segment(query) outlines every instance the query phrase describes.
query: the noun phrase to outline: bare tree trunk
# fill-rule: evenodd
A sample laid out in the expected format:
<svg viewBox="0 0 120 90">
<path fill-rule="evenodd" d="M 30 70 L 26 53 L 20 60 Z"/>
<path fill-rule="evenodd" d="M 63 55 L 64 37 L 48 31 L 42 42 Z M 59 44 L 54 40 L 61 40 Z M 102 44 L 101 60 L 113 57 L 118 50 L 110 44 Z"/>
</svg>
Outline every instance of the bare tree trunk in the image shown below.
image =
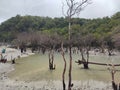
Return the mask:
<svg viewBox="0 0 120 90">
<path fill-rule="evenodd" d="M 108 67 L 109 72 L 110 71 L 112 79 L 112 84 L 113 90 L 119 90 L 117 88 L 117 84 L 115 83 L 114 76 L 116 72 L 115 67 L 115 65 L 113 63 L 112 66 Z"/>
<path fill-rule="evenodd" d="M 48 57 L 49 55 L 49 68 L 50 70 L 54 70 L 55 69 L 54 60 L 54 51 L 52 50 L 50 50 Z"/>
<path fill-rule="evenodd" d="M 108 55 L 111 56 L 115 54 L 112 54 L 113 50 L 109 48 L 108 49 Z"/>
<path fill-rule="evenodd" d="M 42 46 L 41 50 L 44 55 L 46 50 L 44 47 L 43 48 Z"/>
<path fill-rule="evenodd" d="M 111 70 L 112 82 L 112 84 L 113 90 L 119 90 L 117 88 L 117 84 L 115 83 L 114 76 L 116 71 L 112 70 Z"/>
<path fill-rule="evenodd" d="M 71 83 L 72 79 L 71 75 L 72 67 L 72 56 L 71 47 L 72 49 L 71 40 L 71 20 L 72 16 L 76 15 L 74 14 L 79 14 L 82 10 L 84 5 L 88 3 L 89 0 L 82 0 L 79 2 L 78 2 L 74 0 L 65 0 L 68 8 L 66 12 L 66 16 L 65 14 L 63 9 L 62 8 L 63 14 L 63 15 L 67 17 L 68 19 L 69 25 L 68 34 L 69 48 L 69 60 L 70 58 L 69 65 L 69 72 L 68 76 L 69 76 L 68 86 L 68 90 L 71 90 L 71 87 L 74 85 Z M 64 3 L 63 6 L 64 8 Z"/>
<path fill-rule="evenodd" d="M 89 60 L 89 47 L 87 47 L 87 48 L 86 51 L 87 49 L 86 55 L 87 53 L 87 63 Z"/>
<path fill-rule="evenodd" d="M 101 53 L 105 53 L 105 51 L 104 48 L 105 50 L 104 44 L 103 42 L 101 48 Z"/>
<path fill-rule="evenodd" d="M 83 53 L 83 50 L 84 49 L 80 48 L 80 52 L 82 57 L 82 61 L 86 61 L 85 60 Z"/>
<path fill-rule="evenodd" d="M 53 71 L 56 67 L 56 65 L 54 63 L 54 50 L 52 50 L 52 69 Z"/>
<path fill-rule="evenodd" d="M 70 58 L 69 65 L 69 72 L 68 76 L 69 76 L 68 86 L 68 90 L 71 90 L 72 85 L 71 80 L 72 82 L 72 77 L 71 73 L 72 69 L 72 52 L 71 47 L 72 49 L 71 42 L 71 15 L 69 18 L 69 32 L 68 30 L 69 37 L 68 35 L 69 43 L 69 60 Z"/>
<path fill-rule="evenodd" d="M 54 65 L 54 51 L 52 50 L 51 56 L 52 62 L 51 60 L 52 66 L 52 68 L 54 68 L 53 63 Z"/>
<path fill-rule="evenodd" d="M 49 69 L 52 69 L 50 68 L 51 66 L 51 50 L 48 55 L 49 59 Z"/>
<path fill-rule="evenodd" d="M 71 90 L 72 85 L 71 81 L 72 79 L 71 75 L 72 67 L 72 57 L 71 46 L 69 48 L 70 51 L 69 52 L 70 59 L 69 68 L 69 79 L 68 90 Z"/>
<path fill-rule="evenodd" d="M 89 69 L 88 64 L 89 52 L 87 51 L 86 55 L 87 53 L 87 62 L 85 58 L 84 59 L 83 49 L 81 47 L 80 50 L 82 58 L 84 69 L 88 69 L 88 67 Z"/>
<path fill-rule="evenodd" d="M 63 86 L 63 90 L 66 90 L 65 78 L 66 66 L 66 60 L 64 54 L 63 43 L 62 43 L 61 47 L 63 59 L 64 61 L 64 67 L 62 75 L 62 80 Z"/>
<path fill-rule="evenodd" d="M 112 83 L 113 90 L 120 90 L 120 89 L 117 89 L 117 85 L 113 80 Z"/>
<path fill-rule="evenodd" d="M 86 69 L 90 68 L 88 67 L 89 57 L 89 47 L 87 47 L 87 53 L 86 51 L 87 57 L 86 68 Z"/>
</svg>

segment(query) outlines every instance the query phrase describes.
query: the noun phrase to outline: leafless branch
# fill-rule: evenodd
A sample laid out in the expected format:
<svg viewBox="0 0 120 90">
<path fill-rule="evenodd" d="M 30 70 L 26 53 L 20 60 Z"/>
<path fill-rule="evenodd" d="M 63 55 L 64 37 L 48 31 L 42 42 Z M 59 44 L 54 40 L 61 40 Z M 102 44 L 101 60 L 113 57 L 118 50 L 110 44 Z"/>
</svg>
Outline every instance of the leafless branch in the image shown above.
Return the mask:
<svg viewBox="0 0 120 90">
<path fill-rule="evenodd" d="M 92 4 L 91 3 L 90 1 L 92 0 L 80 0 L 79 2 L 74 0 L 66 0 L 66 3 L 68 8 L 66 12 L 67 16 L 71 17 L 75 15 L 75 14 L 79 14 L 88 4 Z M 64 16 L 65 16 L 65 15 L 64 14 Z"/>
<path fill-rule="evenodd" d="M 64 6 L 65 6 L 63 2 L 62 3 L 62 13 L 66 18 L 66 16 L 64 12 Z"/>
</svg>

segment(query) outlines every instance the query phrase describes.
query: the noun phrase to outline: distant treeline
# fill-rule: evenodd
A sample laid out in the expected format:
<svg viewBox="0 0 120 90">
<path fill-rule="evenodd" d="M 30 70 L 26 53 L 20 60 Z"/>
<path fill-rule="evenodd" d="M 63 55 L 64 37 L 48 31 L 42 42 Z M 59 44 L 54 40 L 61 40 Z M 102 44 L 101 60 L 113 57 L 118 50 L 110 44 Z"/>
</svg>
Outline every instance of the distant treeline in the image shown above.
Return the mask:
<svg viewBox="0 0 120 90">
<path fill-rule="evenodd" d="M 66 38 L 68 34 L 68 23 L 67 18 L 62 18 L 64 17 L 59 18 L 41 17 L 37 16 L 33 16 L 27 15 L 29 16 L 22 16 L 18 15 L 16 16 L 11 18 L 4 22 L 0 25 L 0 41 L 3 42 L 10 42 L 17 38 L 17 35 L 24 32 L 30 33 L 33 32 L 45 32 L 50 34 L 51 33 L 57 33 L 57 34 L 62 36 Z M 99 18 L 95 19 L 91 19 L 75 18 L 72 19 L 72 28 L 71 32 L 73 36 L 78 35 L 78 33 L 79 33 L 84 36 L 85 35 L 90 34 L 94 35 L 94 37 L 99 39 L 105 38 L 103 39 L 110 41 L 108 40 L 114 36 L 118 38 L 119 38 L 120 34 L 120 12 L 117 12 L 117 13 L 110 17 Z"/>
</svg>

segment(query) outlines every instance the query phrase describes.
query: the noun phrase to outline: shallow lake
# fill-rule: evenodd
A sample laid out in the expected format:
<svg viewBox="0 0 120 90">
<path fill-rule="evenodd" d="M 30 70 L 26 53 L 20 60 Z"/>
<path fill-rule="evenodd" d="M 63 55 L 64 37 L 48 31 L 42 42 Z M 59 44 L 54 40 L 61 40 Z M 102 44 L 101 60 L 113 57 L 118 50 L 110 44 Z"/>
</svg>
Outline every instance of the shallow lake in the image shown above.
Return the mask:
<svg viewBox="0 0 120 90">
<path fill-rule="evenodd" d="M 61 55 L 61 54 L 56 53 L 55 56 L 54 62 L 56 65 L 56 69 L 52 71 L 48 69 L 48 54 L 42 55 L 44 54 L 38 54 L 16 60 L 15 69 L 15 70 L 11 72 L 8 76 L 9 76 L 9 78 L 18 80 L 31 81 L 49 80 L 62 80 L 62 74 L 64 63 L 63 64 L 63 59 Z M 83 69 L 83 66 L 77 64 L 74 62 L 81 58 L 80 55 L 76 54 L 73 54 L 73 61 L 72 76 L 72 80 L 93 80 L 109 82 L 111 81 L 111 73 L 106 69 L 108 68 L 107 66 L 89 65 L 89 68 L 91 68 L 87 70 Z M 104 55 L 90 55 L 90 61 L 105 63 L 120 63 L 120 56 L 112 56 L 110 59 L 108 56 Z M 118 70 L 115 75 L 115 79 L 120 82 L 120 67 L 116 67 L 117 71 Z M 66 74 L 66 78 L 68 81 L 68 77 L 69 57 L 67 53 L 65 56 L 67 60 L 67 67 Z"/>
</svg>

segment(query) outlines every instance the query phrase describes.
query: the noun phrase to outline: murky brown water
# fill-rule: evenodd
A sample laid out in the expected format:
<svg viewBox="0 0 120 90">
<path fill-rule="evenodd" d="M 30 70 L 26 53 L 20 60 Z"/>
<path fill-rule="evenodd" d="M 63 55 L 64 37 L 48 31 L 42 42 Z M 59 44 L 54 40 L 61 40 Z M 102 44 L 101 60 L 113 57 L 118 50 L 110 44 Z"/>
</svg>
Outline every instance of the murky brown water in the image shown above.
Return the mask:
<svg viewBox="0 0 120 90">
<path fill-rule="evenodd" d="M 59 54 L 55 54 L 55 58 L 56 70 L 50 71 L 48 68 L 48 55 L 36 54 L 38 55 L 29 56 L 31 57 L 22 58 L 16 61 L 15 68 L 15 70 L 10 73 L 9 76 L 12 79 L 14 79 L 27 81 L 31 81 L 48 80 L 61 80 L 62 73 L 63 67 L 63 60 L 61 55 Z M 81 68 L 84 66 L 80 65 L 79 66 L 75 63 L 75 59 L 76 60 L 80 59 L 80 56 L 78 54 L 74 54 L 73 57 L 73 61 L 72 78 L 74 80 L 95 80 L 108 82 L 111 81 L 111 75 L 109 71 L 108 71 L 106 66 L 89 65 L 90 69 L 89 70 L 85 70 Z M 107 56 L 103 55 L 91 55 L 90 57 L 90 61 L 109 63 L 112 61 L 115 63 L 120 63 L 120 56 L 112 56 L 112 59 Z M 120 72 L 118 71 L 116 74 L 116 81 L 119 81 L 120 83 Z M 66 79 L 68 79 L 68 64 L 67 64 Z M 66 54 L 67 63 L 69 60 L 68 59 L 68 54 Z M 120 70 L 120 67 L 117 67 L 117 71 L 118 70 Z"/>
</svg>

